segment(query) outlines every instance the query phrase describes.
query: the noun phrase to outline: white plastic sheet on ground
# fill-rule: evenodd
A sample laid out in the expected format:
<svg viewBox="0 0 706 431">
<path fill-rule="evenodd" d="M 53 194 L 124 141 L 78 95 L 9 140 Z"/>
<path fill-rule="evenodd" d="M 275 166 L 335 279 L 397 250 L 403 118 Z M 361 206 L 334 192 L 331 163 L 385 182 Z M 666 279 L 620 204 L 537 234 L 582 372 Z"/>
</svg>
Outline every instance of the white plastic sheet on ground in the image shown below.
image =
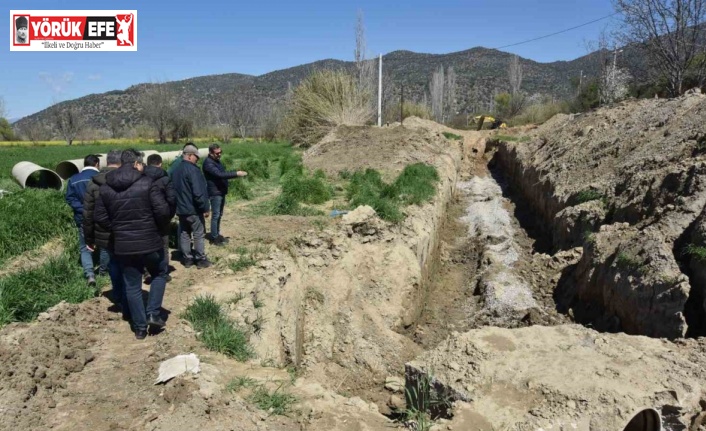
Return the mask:
<svg viewBox="0 0 706 431">
<path fill-rule="evenodd" d="M 179 355 L 177 356 L 162 362 L 159 368 L 159 375 L 155 383 L 157 384 L 169 381 L 173 378 L 188 372 L 195 374 L 200 373 L 200 361 L 195 354 L 192 353 L 187 355 Z"/>
</svg>

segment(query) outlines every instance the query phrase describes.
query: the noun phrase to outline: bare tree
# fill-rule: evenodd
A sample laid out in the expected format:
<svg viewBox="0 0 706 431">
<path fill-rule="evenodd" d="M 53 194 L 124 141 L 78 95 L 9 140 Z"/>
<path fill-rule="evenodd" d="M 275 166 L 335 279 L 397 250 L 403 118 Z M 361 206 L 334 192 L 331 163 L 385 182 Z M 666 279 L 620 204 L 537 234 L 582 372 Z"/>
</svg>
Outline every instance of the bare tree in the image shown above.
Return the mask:
<svg viewBox="0 0 706 431">
<path fill-rule="evenodd" d="M 167 134 L 170 130 L 170 126 L 174 127 L 174 121 L 176 113 L 176 98 L 166 84 L 153 84 L 140 95 L 139 103 L 142 108 L 144 117 L 157 133 L 159 143 L 167 143 Z"/>
<path fill-rule="evenodd" d="M 6 118 L 8 114 L 7 111 L 5 102 L 4 98 L 0 96 L 0 118 Z"/>
<path fill-rule="evenodd" d="M 622 13 L 624 21 L 620 31 L 621 41 L 627 44 L 635 44 L 644 45 L 648 50 L 649 58 L 653 65 L 668 81 L 670 94 L 674 96 L 681 94 L 686 73 L 691 69 L 701 83 L 706 69 L 706 47 L 704 43 L 704 28 L 703 24 L 706 19 L 706 0 L 613 0 L 616 10 Z"/>
<path fill-rule="evenodd" d="M 523 77 L 523 73 L 522 66 L 517 55 L 514 55 L 510 63 L 508 74 L 510 83 L 511 93 L 514 97 L 521 90 L 521 86 Z"/>
<path fill-rule="evenodd" d="M 70 146 L 84 127 L 84 123 L 77 112 L 73 107 L 67 106 L 61 107 L 55 106 L 52 110 L 52 117 L 54 125 L 58 133 L 66 142 Z"/>
<path fill-rule="evenodd" d="M 433 72 L 430 84 L 430 89 L 431 109 L 435 120 L 439 122 L 443 122 L 444 108 L 444 69 L 442 64 L 437 71 Z"/>
<path fill-rule="evenodd" d="M 456 113 L 456 99 L 457 95 L 456 76 L 455 72 L 452 66 L 449 66 L 446 73 L 445 96 L 444 95 L 445 100 L 444 105 L 445 117 L 444 122 L 446 122 L 452 118 Z"/>
<path fill-rule="evenodd" d="M 376 61 L 367 59 L 365 31 L 362 10 L 358 10 L 355 32 L 356 46 L 354 52 L 354 58 L 356 69 L 358 91 L 366 97 L 369 101 L 371 117 L 375 111 L 375 103 L 376 99 L 372 96 L 375 94 L 376 75 L 375 70 Z"/>
</svg>

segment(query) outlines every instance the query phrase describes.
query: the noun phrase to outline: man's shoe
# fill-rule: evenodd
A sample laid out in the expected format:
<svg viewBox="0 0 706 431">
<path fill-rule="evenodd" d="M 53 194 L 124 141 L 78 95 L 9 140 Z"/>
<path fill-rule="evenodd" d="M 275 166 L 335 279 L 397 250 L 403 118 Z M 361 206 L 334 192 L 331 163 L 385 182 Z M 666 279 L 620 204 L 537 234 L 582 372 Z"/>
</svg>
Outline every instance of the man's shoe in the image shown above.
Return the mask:
<svg viewBox="0 0 706 431">
<path fill-rule="evenodd" d="M 193 266 L 194 262 L 192 259 L 185 259 L 183 262 L 183 266 L 186 268 Z"/>
<path fill-rule="evenodd" d="M 217 240 L 225 244 L 225 243 L 229 243 L 229 239 L 224 237 L 225 236 L 219 235 L 218 234 Z"/>
<path fill-rule="evenodd" d="M 167 323 L 158 315 L 151 314 L 147 316 L 147 324 L 150 326 L 155 327 L 160 329 L 164 327 Z"/>
<path fill-rule="evenodd" d="M 135 337 L 136 339 L 141 340 L 145 339 L 147 336 L 147 331 L 145 330 L 141 330 L 137 329 L 139 330 L 135 330 Z"/>
<path fill-rule="evenodd" d="M 204 259 L 197 262 L 196 265 L 198 269 L 208 268 L 208 267 L 212 266 L 212 264 L 208 259 Z"/>
<path fill-rule="evenodd" d="M 214 239 L 211 243 L 212 245 L 217 246 L 225 246 L 226 244 L 226 243 L 223 239 L 219 239 L 223 237 L 221 237 Z"/>
<path fill-rule="evenodd" d="M 172 280 L 172 279 L 171 275 L 167 274 L 165 278 L 166 282 L 171 282 Z"/>
<path fill-rule="evenodd" d="M 93 287 L 97 286 L 96 285 L 96 280 L 94 276 L 89 276 L 87 280 L 87 282 L 88 286 Z"/>
<path fill-rule="evenodd" d="M 213 235 L 211 234 L 213 233 L 206 233 L 204 236 L 206 240 L 211 241 L 215 240 L 214 239 Z"/>
</svg>

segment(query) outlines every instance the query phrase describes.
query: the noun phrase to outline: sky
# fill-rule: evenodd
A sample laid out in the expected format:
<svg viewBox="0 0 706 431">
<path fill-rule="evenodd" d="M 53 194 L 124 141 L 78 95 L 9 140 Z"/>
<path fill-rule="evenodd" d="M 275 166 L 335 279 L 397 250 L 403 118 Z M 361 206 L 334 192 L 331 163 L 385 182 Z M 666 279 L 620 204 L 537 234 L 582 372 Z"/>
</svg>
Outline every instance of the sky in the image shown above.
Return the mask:
<svg viewBox="0 0 706 431">
<path fill-rule="evenodd" d="M 354 32 L 358 10 L 363 13 L 368 53 L 370 57 L 402 49 L 418 52 L 439 54 L 465 50 L 477 46 L 496 48 L 534 38 L 589 22 L 615 12 L 609 0 L 472 0 L 409 0 L 402 2 L 385 0 L 337 1 L 287 0 L 180 2 L 159 0 L 139 1 L 130 0 L 97 2 L 84 0 L 9 0 L 6 15 L 11 10 L 71 10 L 114 9 L 138 10 L 138 52 L 10 52 L 9 31 L 0 32 L 0 65 L 0 96 L 4 99 L 9 118 L 15 120 L 43 109 L 56 102 L 113 90 L 123 90 L 137 83 L 170 81 L 199 76 L 235 72 L 256 75 L 328 58 L 352 61 L 355 44 Z M 586 42 L 596 39 L 603 29 L 616 23 L 617 16 L 542 40 L 502 49 L 539 62 L 571 60 L 587 53 Z"/>
</svg>

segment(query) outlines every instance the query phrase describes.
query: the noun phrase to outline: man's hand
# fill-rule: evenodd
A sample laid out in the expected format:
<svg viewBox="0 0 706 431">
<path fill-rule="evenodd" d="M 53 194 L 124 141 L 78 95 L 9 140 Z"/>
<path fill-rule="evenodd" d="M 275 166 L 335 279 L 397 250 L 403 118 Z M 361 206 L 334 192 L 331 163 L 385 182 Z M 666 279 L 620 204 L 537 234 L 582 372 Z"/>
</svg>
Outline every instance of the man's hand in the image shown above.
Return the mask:
<svg viewBox="0 0 706 431">
<path fill-rule="evenodd" d="M 247 176 L 247 172 L 245 171 L 237 171 L 236 173 L 238 177 L 243 177 Z"/>
<path fill-rule="evenodd" d="M 204 218 L 208 218 L 210 216 L 210 212 L 204 212 L 203 214 Z"/>
<path fill-rule="evenodd" d="M 94 252 L 95 250 L 95 245 L 90 245 L 86 244 L 86 248 L 91 252 Z"/>
</svg>

